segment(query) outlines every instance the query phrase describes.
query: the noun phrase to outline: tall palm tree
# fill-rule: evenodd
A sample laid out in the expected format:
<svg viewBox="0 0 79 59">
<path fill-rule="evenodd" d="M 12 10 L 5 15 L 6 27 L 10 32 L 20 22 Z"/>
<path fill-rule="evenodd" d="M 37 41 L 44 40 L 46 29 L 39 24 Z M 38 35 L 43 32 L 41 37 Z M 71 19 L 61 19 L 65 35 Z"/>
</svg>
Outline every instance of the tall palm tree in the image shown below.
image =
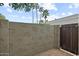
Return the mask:
<svg viewBox="0 0 79 59">
<path fill-rule="evenodd" d="M 38 12 L 39 6 L 37 2 L 35 5 L 36 12 L 36 16 L 37 22 L 38 24 Z"/>
<path fill-rule="evenodd" d="M 38 11 L 39 7 L 38 3 L 30 3 L 31 5 L 32 11 L 32 15 L 33 21 L 34 23 L 34 15 L 33 10 L 35 9 L 36 10 L 36 14 L 37 24 L 38 22 Z"/>
<path fill-rule="evenodd" d="M 46 22 L 47 16 L 49 16 L 49 13 L 47 9 L 43 11 L 42 18 L 43 16 L 45 20 L 45 24 Z"/>
<path fill-rule="evenodd" d="M 31 7 L 32 13 L 32 23 L 34 23 L 34 11 L 32 11 L 36 8 L 35 7 L 34 3 L 31 3 Z"/>
<path fill-rule="evenodd" d="M 32 10 L 32 22 L 34 22 L 34 16 L 33 9 L 36 9 L 36 16 L 38 21 L 38 17 L 37 10 L 39 5 L 37 4 L 39 3 L 10 3 L 9 5 L 16 10 L 20 11 L 19 10 L 21 11 L 22 10 L 26 12 L 28 12 Z"/>
<path fill-rule="evenodd" d="M 43 24 L 45 22 L 43 20 L 39 20 L 39 24 Z"/>
<path fill-rule="evenodd" d="M 34 15 L 33 10 L 36 9 L 36 14 L 37 24 L 38 22 L 38 11 L 39 7 L 38 3 L 9 3 L 9 7 L 10 6 L 15 10 L 21 11 L 22 10 L 26 12 L 28 12 L 32 10 L 32 21 L 34 24 Z M 5 5 L 2 3 L 0 3 L 0 6 Z M 40 10 L 40 12 L 41 12 L 41 11 Z"/>
<path fill-rule="evenodd" d="M 38 11 L 39 7 L 38 3 L 31 3 L 32 5 L 31 4 L 32 8 L 32 15 L 33 17 L 32 18 L 34 19 L 34 15 L 33 10 L 35 9 L 36 10 L 36 14 L 37 24 L 38 22 Z M 34 22 L 34 20 L 32 21 Z"/>
<path fill-rule="evenodd" d="M 34 18 L 33 7 L 32 10 L 32 23 L 34 23 Z"/>
<path fill-rule="evenodd" d="M 44 11 L 43 7 L 40 7 L 39 9 L 40 15 L 40 19 L 41 21 L 42 13 Z"/>
</svg>

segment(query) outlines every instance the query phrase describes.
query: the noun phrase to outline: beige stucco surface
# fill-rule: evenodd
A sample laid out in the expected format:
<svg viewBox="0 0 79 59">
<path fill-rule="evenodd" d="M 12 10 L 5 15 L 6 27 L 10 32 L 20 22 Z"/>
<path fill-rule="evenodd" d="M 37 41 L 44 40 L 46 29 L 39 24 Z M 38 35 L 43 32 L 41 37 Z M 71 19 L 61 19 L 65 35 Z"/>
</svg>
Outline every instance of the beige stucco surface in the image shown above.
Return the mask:
<svg viewBox="0 0 79 59">
<path fill-rule="evenodd" d="M 51 49 L 55 48 L 59 48 L 59 37 L 58 39 L 59 35 L 59 26 L 56 26 L 52 25 L 54 26 L 50 25 L 38 24 L 31 24 L 23 23 L 11 22 L 3 20 L 1 21 L 0 22 L 0 55 L 6 55 L 7 53 L 7 55 L 22 56 L 30 55 L 34 55 L 40 52 Z"/>
</svg>

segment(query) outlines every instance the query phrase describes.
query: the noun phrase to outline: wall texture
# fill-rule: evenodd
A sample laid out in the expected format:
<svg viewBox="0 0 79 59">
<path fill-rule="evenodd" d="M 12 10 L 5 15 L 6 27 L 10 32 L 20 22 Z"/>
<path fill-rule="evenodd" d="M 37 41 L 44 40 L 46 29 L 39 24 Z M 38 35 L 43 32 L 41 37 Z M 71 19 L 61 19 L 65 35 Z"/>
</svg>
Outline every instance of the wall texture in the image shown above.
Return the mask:
<svg viewBox="0 0 79 59">
<path fill-rule="evenodd" d="M 0 47 L 0 53 L 8 53 L 10 55 L 21 56 L 30 55 L 34 55 L 40 52 L 50 49 L 55 48 L 59 48 L 59 26 L 55 25 L 54 27 L 54 25 L 50 25 L 38 24 L 33 24 L 19 23 L 13 22 L 3 21 L 1 22 L 0 23 L 1 24 L 2 24 L 4 25 L 0 25 L 0 31 L 1 29 L 0 33 L 0 44 L 1 44 Z M 1 41 L 1 40 L 3 40 L 5 41 Z"/>
<path fill-rule="evenodd" d="M 16 23 L 12 22 L 11 24 L 10 22 L 10 55 L 33 55 L 39 52 L 40 52 L 50 49 L 54 48 L 58 48 L 58 33 L 59 29 L 58 31 L 58 26 L 54 26 L 39 24 L 41 25 L 35 24 L 30 24 Z"/>
<path fill-rule="evenodd" d="M 9 22 L 5 20 L 6 21 L 0 20 L 0 55 L 9 55 Z"/>
</svg>

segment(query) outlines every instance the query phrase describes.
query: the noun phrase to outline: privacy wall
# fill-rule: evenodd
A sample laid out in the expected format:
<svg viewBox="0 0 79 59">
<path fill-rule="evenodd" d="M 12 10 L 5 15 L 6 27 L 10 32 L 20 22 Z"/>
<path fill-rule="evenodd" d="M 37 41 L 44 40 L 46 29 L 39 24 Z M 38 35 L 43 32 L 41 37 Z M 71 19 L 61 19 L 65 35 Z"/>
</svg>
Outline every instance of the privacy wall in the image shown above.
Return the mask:
<svg viewBox="0 0 79 59">
<path fill-rule="evenodd" d="M 1 20 L 0 21 L 0 55 L 9 55 L 9 23 L 6 19 L 5 21 Z"/>
<path fill-rule="evenodd" d="M 9 53 L 6 55 L 10 54 L 9 55 L 19 56 L 34 55 L 40 52 L 51 49 L 55 48 L 59 48 L 59 26 L 40 24 L 32 24 L 22 23 L 12 22 L 4 21 L 0 21 L 1 24 L 4 24 L 2 25 L 0 25 L 0 30 L 3 30 L 1 31 L 0 32 L 0 52 L 1 54 L 0 55 L 2 55 L 2 52 L 5 56 L 5 53 Z"/>
</svg>

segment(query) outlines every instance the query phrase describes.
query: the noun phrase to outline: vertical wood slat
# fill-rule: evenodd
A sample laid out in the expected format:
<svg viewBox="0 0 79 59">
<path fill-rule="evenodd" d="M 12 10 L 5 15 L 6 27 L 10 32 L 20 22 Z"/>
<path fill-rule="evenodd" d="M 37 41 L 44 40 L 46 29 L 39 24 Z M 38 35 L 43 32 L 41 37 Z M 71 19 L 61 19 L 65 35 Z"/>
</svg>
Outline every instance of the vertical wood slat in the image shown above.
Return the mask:
<svg viewBox="0 0 79 59">
<path fill-rule="evenodd" d="M 78 24 L 68 24 L 66 25 L 62 25 L 62 27 L 60 29 L 60 44 L 61 48 L 76 54 L 78 54 Z"/>
</svg>

